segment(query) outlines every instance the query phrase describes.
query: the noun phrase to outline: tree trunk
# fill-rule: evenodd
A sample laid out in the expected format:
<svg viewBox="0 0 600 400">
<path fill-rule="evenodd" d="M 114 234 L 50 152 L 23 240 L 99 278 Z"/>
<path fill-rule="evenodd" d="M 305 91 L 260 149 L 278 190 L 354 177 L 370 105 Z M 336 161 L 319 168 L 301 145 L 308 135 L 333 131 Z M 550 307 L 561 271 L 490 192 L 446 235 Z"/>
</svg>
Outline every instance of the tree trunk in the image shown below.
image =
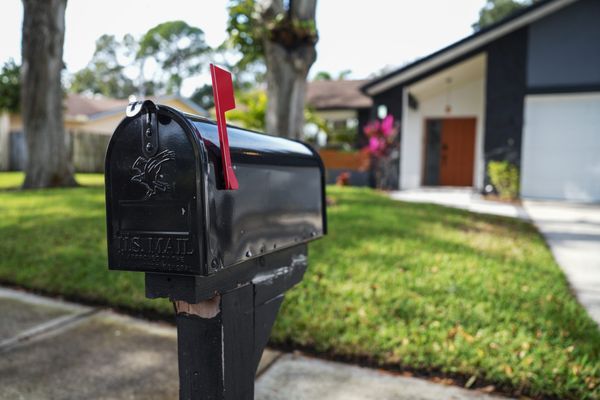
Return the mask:
<svg viewBox="0 0 600 400">
<path fill-rule="evenodd" d="M 266 26 L 273 25 L 280 15 L 287 14 L 290 23 L 284 28 L 271 29 L 264 42 L 265 59 L 267 70 L 266 75 L 268 102 L 266 114 L 266 129 L 268 133 L 301 140 L 304 126 L 304 108 L 306 88 L 306 79 L 310 68 L 316 59 L 316 29 L 313 36 L 304 31 L 298 32 L 293 31 L 298 21 L 307 22 L 314 26 L 315 20 L 316 0 L 289 0 L 289 10 L 285 9 L 282 0 L 264 0 L 261 5 L 261 15 Z"/>
<path fill-rule="evenodd" d="M 66 0 L 23 0 L 24 12 L 22 31 L 21 102 L 21 110 L 28 151 L 28 158 L 24 188 L 39 188 L 76 185 L 73 168 L 68 149 L 68 137 L 65 132 L 63 116 L 63 92 L 61 84 L 61 72 L 63 68 L 63 52 Z"/>
</svg>

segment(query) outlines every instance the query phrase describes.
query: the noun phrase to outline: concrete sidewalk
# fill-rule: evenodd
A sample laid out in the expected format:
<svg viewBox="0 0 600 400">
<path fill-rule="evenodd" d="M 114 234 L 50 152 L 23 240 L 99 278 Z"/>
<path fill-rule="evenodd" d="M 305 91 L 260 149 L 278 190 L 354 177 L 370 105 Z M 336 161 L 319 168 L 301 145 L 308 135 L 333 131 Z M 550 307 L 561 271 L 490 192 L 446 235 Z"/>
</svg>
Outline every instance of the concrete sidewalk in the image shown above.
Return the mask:
<svg viewBox="0 0 600 400">
<path fill-rule="evenodd" d="M 482 195 L 471 188 L 431 187 L 421 188 L 391 192 L 390 195 L 393 199 L 407 202 L 428 203 L 463 209 L 473 212 L 518 218 L 527 220 L 528 216 L 521 206 L 504 202 L 485 200 Z"/>
<path fill-rule="evenodd" d="M 166 399 L 178 399 L 176 331 L 171 325 L 149 322 L 117 314 L 107 310 L 82 306 L 37 296 L 14 290 L 0 288 L 0 400 L 35 399 Z M 256 385 L 256 399 L 265 400 L 341 399 L 437 400 L 442 399 L 467 400 L 499 400 L 504 398 L 414 378 L 398 376 L 382 371 L 267 350 L 263 356 Z"/>
</svg>

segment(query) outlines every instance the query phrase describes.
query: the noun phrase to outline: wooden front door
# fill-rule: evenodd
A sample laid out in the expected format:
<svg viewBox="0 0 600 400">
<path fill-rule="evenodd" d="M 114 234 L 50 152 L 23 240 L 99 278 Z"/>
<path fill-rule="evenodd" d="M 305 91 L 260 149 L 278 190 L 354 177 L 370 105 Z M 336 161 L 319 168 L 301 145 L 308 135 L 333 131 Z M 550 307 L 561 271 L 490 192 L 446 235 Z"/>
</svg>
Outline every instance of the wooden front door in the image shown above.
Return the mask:
<svg viewBox="0 0 600 400">
<path fill-rule="evenodd" d="M 426 149 L 423 184 L 428 185 L 457 186 L 473 186 L 475 147 L 475 136 L 476 122 L 475 118 L 453 118 L 451 119 L 432 119 L 427 121 L 427 128 Z"/>
<path fill-rule="evenodd" d="M 439 184 L 443 186 L 473 186 L 475 142 L 475 134 L 476 126 L 474 118 L 457 118 L 455 119 L 444 119 L 442 122 L 442 127 L 440 155 L 440 175 Z"/>
</svg>

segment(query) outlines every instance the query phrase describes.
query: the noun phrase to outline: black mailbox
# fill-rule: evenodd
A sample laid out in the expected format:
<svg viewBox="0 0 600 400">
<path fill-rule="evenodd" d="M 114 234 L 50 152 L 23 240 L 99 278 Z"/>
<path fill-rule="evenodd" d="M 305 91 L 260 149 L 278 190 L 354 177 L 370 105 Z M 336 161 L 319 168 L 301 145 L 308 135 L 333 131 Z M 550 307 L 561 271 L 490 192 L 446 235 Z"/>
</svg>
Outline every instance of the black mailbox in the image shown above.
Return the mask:
<svg viewBox="0 0 600 400">
<path fill-rule="evenodd" d="M 109 269 L 146 272 L 146 295 L 151 298 L 167 297 L 176 302 L 179 343 L 180 399 L 209 398 L 252 399 L 254 374 L 285 291 L 301 280 L 307 265 L 307 243 L 322 236 L 326 233 L 324 170 L 320 157 L 313 149 L 303 143 L 232 127 L 227 128 L 231 162 L 238 184 L 237 190 L 228 190 L 225 176 L 227 167 L 217 124 L 204 118 L 182 113 L 172 108 L 147 101 L 130 104 L 126 117 L 115 130 L 108 147 L 105 170 Z"/>
<path fill-rule="evenodd" d="M 118 126 L 108 146 L 106 168 L 106 190 L 109 254 L 109 265 L 111 269 L 173 274 L 209 276 L 249 260 L 321 237 L 326 229 L 324 209 L 323 168 L 319 155 L 303 143 L 230 127 L 228 131 L 232 159 L 239 184 L 239 190 L 222 190 L 222 171 L 217 124 L 202 118 L 183 114 L 171 108 L 146 102 L 133 117 L 127 118 Z"/>
</svg>

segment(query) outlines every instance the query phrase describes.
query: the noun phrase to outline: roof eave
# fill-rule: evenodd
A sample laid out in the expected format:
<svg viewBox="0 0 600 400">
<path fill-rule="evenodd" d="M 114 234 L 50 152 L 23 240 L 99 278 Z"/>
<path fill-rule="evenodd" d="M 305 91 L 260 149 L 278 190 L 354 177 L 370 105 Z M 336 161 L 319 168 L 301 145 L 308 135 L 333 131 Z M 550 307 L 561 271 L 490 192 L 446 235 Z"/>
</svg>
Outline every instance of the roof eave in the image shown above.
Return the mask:
<svg viewBox="0 0 600 400">
<path fill-rule="evenodd" d="M 495 24 L 458 41 L 415 62 L 376 79 L 360 87 L 361 91 L 367 95 L 372 96 L 408 81 L 437 67 L 451 61 L 479 48 L 505 35 L 523 27 L 578 0 L 547 0 L 535 4 Z"/>
</svg>

